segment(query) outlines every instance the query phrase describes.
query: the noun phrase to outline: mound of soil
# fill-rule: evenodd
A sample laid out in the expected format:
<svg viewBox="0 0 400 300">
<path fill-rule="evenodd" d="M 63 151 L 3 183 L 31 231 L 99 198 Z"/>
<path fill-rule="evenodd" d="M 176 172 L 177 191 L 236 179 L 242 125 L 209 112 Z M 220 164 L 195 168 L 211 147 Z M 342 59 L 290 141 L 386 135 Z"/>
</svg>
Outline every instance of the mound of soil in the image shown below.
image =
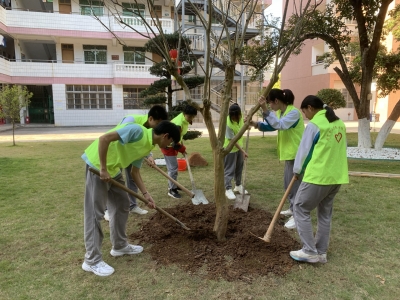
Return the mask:
<svg viewBox="0 0 400 300">
<path fill-rule="evenodd" d="M 225 242 L 218 242 L 212 229 L 214 224 L 216 210 L 214 204 L 195 206 L 191 204 L 164 209 L 194 231 L 186 231 L 164 215 L 158 212 L 148 220 L 143 222 L 140 230 L 130 235 L 130 239 L 152 244 L 145 250 L 151 253 L 152 258 L 162 265 L 176 264 L 189 273 L 212 279 L 224 278 L 229 281 L 242 280 L 248 282 L 259 276 L 273 274 L 281 276 L 287 273 L 296 264 L 289 256 L 290 251 L 300 249 L 300 245 L 284 228 L 284 219 L 280 219 L 275 226 L 270 243 L 265 242 L 252 235 L 263 237 L 272 219 L 272 215 L 265 211 L 249 207 L 249 211 L 235 210 L 230 206 L 228 229 Z"/>
</svg>

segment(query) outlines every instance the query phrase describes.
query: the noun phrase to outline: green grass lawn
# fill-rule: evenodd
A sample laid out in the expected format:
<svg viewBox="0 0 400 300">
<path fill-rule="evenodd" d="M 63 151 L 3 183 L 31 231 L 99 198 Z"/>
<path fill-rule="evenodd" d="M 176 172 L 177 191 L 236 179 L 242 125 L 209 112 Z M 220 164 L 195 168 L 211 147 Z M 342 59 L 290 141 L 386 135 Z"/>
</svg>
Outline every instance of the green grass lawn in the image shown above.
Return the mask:
<svg viewBox="0 0 400 300">
<path fill-rule="evenodd" d="M 350 177 L 350 184 L 342 187 L 335 200 L 331 241 L 326 265 L 298 264 L 286 277 L 260 277 L 251 284 L 240 282 L 210 281 L 195 275 L 185 273 L 177 267 L 161 267 L 146 252 L 134 257 L 111 258 L 108 224 L 104 221 L 103 228 L 105 235 L 103 246 L 104 260 L 115 268 L 116 272 L 111 276 L 102 278 L 83 271 L 81 267 L 84 255 L 83 228 L 84 164 L 80 156 L 91 141 L 71 142 L 40 142 L 20 143 L 15 146 L 0 142 L 0 214 L 2 227 L 0 237 L 0 299 L 396 299 L 400 293 L 399 232 L 398 228 L 400 179 Z M 276 159 L 276 137 L 251 137 L 249 144 L 249 157 L 246 189 L 251 192 L 251 205 L 274 212 L 283 194 L 283 164 Z M 192 168 L 197 188 L 202 189 L 207 198 L 213 202 L 213 174 L 212 153 L 207 137 L 187 142 L 188 152 L 199 151 L 209 162 L 208 167 Z M 162 175 L 144 165 L 142 172 L 143 179 L 160 207 L 168 207 L 182 202 L 190 203 L 188 196 L 178 201 L 167 196 L 167 181 Z M 400 162 L 384 161 L 349 160 L 349 170 L 388 173 L 400 173 Z M 128 223 L 128 234 L 139 229 L 142 221 L 148 219 L 152 212 L 145 216 L 130 215 Z M 400 135 L 391 134 L 385 146 L 400 148 Z M 188 172 L 180 172 L 178 180 L 187 187 L 191 187 Z M 356 146 L 356 134 L 348 134 L 349 146 Z M 163 157 L 157 148 L 154 152 L 154 157 Z M 267 230 L 266 224 L 259 224 Z"/>
</svg>

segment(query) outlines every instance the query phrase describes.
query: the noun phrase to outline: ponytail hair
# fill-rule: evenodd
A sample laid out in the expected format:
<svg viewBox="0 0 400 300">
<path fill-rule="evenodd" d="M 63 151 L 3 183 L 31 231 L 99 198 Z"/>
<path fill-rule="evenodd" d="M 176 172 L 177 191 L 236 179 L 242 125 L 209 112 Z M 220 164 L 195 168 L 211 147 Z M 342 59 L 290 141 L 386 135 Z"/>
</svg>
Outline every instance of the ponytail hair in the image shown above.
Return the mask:
<svg viewBox="0 0 400 300">
<path fill-rule="evenodd" d="M 273 101 L 276 99 L 277 99 L 281 102 L 287 105 L 292 105 L 294 102 L 295 97 L 292 91 L 288 89 L 283 90 L 274 88 L 276 89 L 271 89 L 271 90 L 267 97 L 267 101 Z"/>
<path fill-rule="evenodd" d="M 232 104 L 229 108 L 229 112 L 228 113 L 231 123 L 232 121 L 232 117 L 238 117 L 240 120 L 242 113 L 241 115 L 241 110 L 240 106 L 236 103 Z"/>
<path fill-rule="evenodd" d="M 320 110 L 325 109 L 326 111 L 325 115 L 330 124 L 331 123 L 340 119 L 336 115 L 332 108 L 330 107 L 326 104 L 324 104 L 322 100 L 316 96 L 312 95 L 308 95 L 302 102 L 300 108 L 303 109 L 307 108 L 309 106 Z"/>
</svg>

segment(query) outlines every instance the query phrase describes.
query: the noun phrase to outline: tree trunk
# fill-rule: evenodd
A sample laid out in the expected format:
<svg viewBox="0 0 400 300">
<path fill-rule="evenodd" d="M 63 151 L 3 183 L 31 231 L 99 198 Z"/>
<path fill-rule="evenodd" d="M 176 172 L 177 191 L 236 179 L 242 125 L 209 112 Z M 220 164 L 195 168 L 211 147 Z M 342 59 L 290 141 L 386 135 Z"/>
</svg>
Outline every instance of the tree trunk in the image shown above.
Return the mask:
<svg viewBox="0 0 400 300">
<path fill-rule="evenodd" d="M 372 144 L 371 145 L 370 126 L 370 121 L 366 118 L 362 118 L 364 119 L 359 119 L 358 124 L 358 147 L 363 148 L 371 148 Z"/>
<path fill-rule="evenodd" d="M 14 119 L 12 119 L 12 123 L 13 133 L 13 146 L 17 145 L 15 143 L 15 124 Z"/>
<path fill-rule="evenodd" d="M 400 115 L 400 99 L 396 104 L 391 113 L 389 117 L 380 130 L 378 134 L 377 138 L 375 142 L 375 149 L 377 150 L 381 150 L 383 146 L 383 145 L 392 129 L 398 119 L 399 119 Z"/>
<path fill-rule="evenodd" d="M 218 241 L 223 241 L 227 238 L 225 236 L 227 229 L 227 224 L 229 214 L 228 205 L 228 201 L 225 195 L 224 172 L 224 156 L 218 149 L 214 149 L 214 176 L 215 180 L 214 185 L 214 191 L 216 207 L 216 217 L 214 225 L 214 229 Z"/>
</svg>

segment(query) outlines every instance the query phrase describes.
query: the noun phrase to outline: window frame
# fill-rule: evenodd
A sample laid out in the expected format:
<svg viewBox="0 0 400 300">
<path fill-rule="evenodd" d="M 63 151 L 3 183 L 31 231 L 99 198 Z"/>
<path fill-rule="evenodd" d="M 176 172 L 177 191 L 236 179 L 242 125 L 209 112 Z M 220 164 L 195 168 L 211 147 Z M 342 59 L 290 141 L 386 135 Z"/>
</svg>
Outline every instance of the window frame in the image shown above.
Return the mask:
<svg viewBox="0 0 400 300">
<path fill-rule="evenodd" d="M 113 110 L 112 93 L 112 85 L 65 85 L 66 99 L 66 110 Z"/>
<path fill-rule="evenodd" d="M 107 64 L 107 46 L 101 45 L 83 45 L 84 59 L 84 63 L 87 64 Z M 94 54 L 95 60 L 87 60 L 87 56 L 91 51 L 93 54 L 93 51 L 101 52 L 104 56 L 105 60 L 98 60 L 97 54 L 99 53 Z"/>
<path fill-rule="evenodd" d="M 136 87 L 123 87 L 123 106 L 124 110 L 143 109 L 148 109 L 148 106 L 143 105 L 143 102 L 145 98 L 142 98 L 139 96 L 141 91 L 145 90 L 148 87 L 143 87 L 140 86 Z M 135 95 L 138 97 L 133 97 Z M 127 103 L 127 102 L 131 102 L 132 103 Z"/>
</svg>

